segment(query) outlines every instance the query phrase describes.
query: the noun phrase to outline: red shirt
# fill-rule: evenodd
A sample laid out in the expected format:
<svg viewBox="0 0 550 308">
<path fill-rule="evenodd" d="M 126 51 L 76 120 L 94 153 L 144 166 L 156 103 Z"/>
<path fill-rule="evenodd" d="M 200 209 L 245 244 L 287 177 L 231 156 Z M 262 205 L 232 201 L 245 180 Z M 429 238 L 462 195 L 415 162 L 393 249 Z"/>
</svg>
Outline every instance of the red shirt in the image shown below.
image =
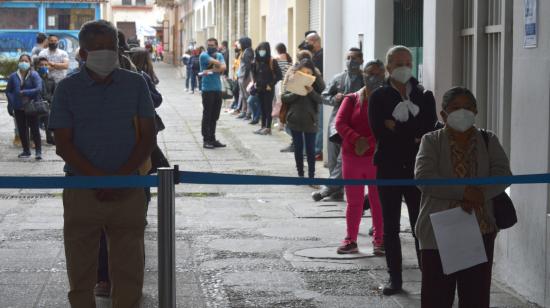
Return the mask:
<svg viewBox="0 0 550 308">
<path fill-rule="evenodd" d="M 361 137 L 365 137 L 368 142 L 369 148 L 362 157 L 366 157 L 373 156 L 376 144 L 376 141 L 369 124 L 368 115 L 368 100 L 366 99 L 361 103 L 362 89 L 361 91 L 347 95 L 345 97 L 339 109 L 336 119 L 335 125 L 338 132 L 343 139 L 342 146 L 342 155 L 352 155 L 356 157 L 360 157 L 355 152 L 355 142 Z"/>
</svg>

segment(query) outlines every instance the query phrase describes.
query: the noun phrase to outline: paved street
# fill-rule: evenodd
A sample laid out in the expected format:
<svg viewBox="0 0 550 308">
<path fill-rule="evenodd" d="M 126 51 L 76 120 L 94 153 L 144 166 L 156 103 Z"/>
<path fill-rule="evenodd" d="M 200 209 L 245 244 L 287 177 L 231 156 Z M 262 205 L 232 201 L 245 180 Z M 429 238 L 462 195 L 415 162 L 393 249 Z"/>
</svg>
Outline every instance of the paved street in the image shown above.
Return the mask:
<svg viewBox="0 0 550 308">
<path fill-rule="evenodd" d="M 344 203 L 315 203 L 311 199 L 312 188 L 295 186 L 232 186 L 178 185 L 177 190 L 176 217 L 177 247 L 176 254 L 178 307 L 419 307 L 420 277 L 408 223 L 404 223 L 403 237 L 405 293 L 391 298 L 382 296 L 379 287 L 386 278 L 384 258 L 371 256 L 370 237 L 366 235 L 371 218 L 364 218 L 359 239 L 362 254 L 354 259 L 340 258 L 334 251 L 345 233 Z M 67 282 L 62 237 L 62 208 L 60 190 L 2 190 L 0 197 L 0 307 L 66 307 Z M 229 146 L 225 149 L 203 150 L 200 131 L 201 111 L 200 96 L 183 93 L 184 83 L 178 70 L 163 64 L 157 64 L 157 72 L 161 81 L 159 88 L 165 100 L 159 111 L 167 129 L 159 135 L 159 143 L 172 164 L 179 164 L 181 170 L 262 175 L 296 175 L 293 154 L 278 152 L 291 141 L 284 133 L 276 132 L 271 136 L 259 136 L 251 133 L 256 128 L 223 112 L 219 122 L 218 138 Z M 7 115 L 5 102 L 0 102 L 0 175 L 62 175 L 62 162 L 51 145 L 44 148 L 44 160 L 40 162 L 18 160 L 20 149 L 12 146 L 13 120 Z M 157 259 L 156 200 L 149 209 L 146 233 L 146 266 L 144 307 L 157 307 Z M 492 307 L 531 307 L 509 293 L 495 281 L 492 296 Z M 319 177 L 326 177 L 328 172 L 319 162 L 317 168 Z M 109 300 L 98 298 L 98 307 L 109 307 Z"/>
</svg>

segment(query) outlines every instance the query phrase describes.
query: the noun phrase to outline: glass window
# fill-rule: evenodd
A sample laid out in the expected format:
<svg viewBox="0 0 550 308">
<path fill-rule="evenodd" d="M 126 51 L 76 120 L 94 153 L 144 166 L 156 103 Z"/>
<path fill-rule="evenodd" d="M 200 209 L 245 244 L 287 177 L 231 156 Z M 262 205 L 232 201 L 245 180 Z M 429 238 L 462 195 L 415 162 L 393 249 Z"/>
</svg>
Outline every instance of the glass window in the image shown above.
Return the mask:
<svg viewBox="0 0 550 308">
<path fill-rule="evenodd" d="M 122 0 L 122 5 L 132 5 L 132 0 Z"/>
<path fill-rule="evenodd" d="M 146 0 L 136 0 L 136 6 L 145 6 L 146 4 Z"/>
<path fill-rule="evenodd" d="M 46 29 L 63 30 L 79 30 L 84 23 L 91 20 L 95 19 L 95 9 L 46 9 Z"/>
<path fill-rule="evenodd" d="M 0 8 L 0 29 L 38 29 L 38 8 Z"/>
</svg>

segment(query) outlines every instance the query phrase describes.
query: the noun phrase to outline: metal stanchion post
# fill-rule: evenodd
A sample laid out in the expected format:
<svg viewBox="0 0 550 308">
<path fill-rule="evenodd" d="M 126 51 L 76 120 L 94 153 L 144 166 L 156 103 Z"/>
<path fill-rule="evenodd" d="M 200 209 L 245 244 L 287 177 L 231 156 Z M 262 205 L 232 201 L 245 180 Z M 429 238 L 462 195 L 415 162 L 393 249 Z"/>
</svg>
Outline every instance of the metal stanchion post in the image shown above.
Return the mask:
<svg viewBox="0 0 550 308">
<path fill-rule="evenodd" d="M 158 171 L 158 235 L 158 280 L 159 308 L 176 308 L 176 292 L 175 288 L 176 284 L 175 273 L 175 172 L 174 168 L 159 168 Z"/>
</svg>

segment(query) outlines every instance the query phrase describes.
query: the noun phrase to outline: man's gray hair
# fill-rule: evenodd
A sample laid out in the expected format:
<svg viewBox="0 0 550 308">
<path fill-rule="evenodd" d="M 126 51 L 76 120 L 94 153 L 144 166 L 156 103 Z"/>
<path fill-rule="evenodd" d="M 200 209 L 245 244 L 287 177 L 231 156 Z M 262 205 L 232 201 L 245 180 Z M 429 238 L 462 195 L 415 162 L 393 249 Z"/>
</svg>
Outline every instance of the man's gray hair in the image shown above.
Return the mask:
<svg viewBox="0 0 550 308">
<path fill-rule="evenodd" d="M 464 87 L 453 87 L 444 94 L 442 102 L 442 110 L 446 112 L 448 105 L 458 97 L 461 96 L 466 96 L 474 105 L 477 109 L 477 101 L 475 97 L 472 92 L 468 89 Z"/>
<path fill-rule="evenodd" d="M 101 36 L 111 36 L 113 40 L 115 48 L 118 46 L 118 38 L 117 29 L 111 22 L 104 20 L 98 20 L 96 21 L 91 21 L 87 22 L 82 26 L 78 37 L 79 39 L 80 48 L 88 49 L 90 45 L 96 37 Z"/>
<path fill-rule="evenodd" d="M 394 55 L 399 52 L 407 52 L 411 57 L 412 60 L 412 51 L 407 47 L 402 45 L 398 45 L 389 49 L 386 55 L 386 63 L 389 65 L 392 61 Z"/>
<path fill-rule="evenodd" d="M 314 32 L 315 33 L 311 33 L 307 35 L 306 39 L 312 39 L 316 42 L 322 43 L 321 42 L 321 37 L 318 33 Z"/>
</svg>

